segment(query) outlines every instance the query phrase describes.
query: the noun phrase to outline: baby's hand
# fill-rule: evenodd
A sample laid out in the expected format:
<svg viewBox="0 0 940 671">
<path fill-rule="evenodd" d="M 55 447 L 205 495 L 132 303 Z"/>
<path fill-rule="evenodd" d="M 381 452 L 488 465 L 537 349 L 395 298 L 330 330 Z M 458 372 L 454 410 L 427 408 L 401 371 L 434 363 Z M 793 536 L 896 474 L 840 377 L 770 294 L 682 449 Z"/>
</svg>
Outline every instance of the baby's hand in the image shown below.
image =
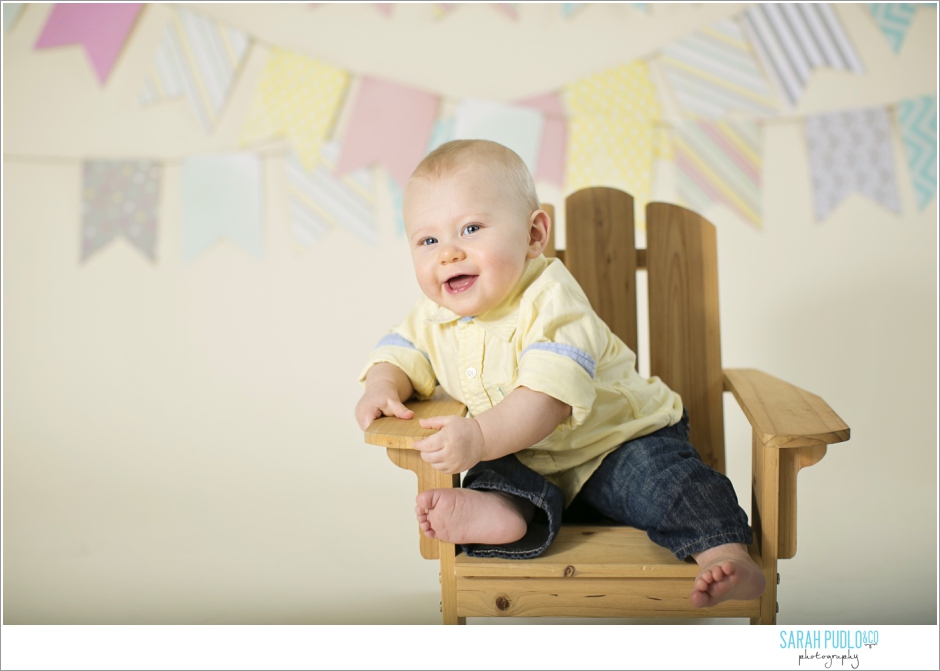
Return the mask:
<svg viewBox="0 0 940 671">
<path fill-rule="evenodd" d="M 483 459 L 485 445 L 482 431 L 476 419 L 453 416 L 443 416 L 419 420 L 420 427 L 431 429 L 439 429 L 438 433 L 425 439 L 414 441 L 414 448 L 422 453 L 421 458 L 437 470 L 447 474 L 459 473 L 469 469 Z"/>
<path fill-rule="evenodd" d="M 377 382 L 367 386 L 366 390 L 357 404 L 355 411 L 355 417 L 360 427 L 363 431 L 376 419 L 383 416 L 393 416 L 403 419 L 411 419 L 414 415 L 413 411 L 406 408 L 399 398 L 398 392 L 394 385 L 386 382 Z"/>
</svg>

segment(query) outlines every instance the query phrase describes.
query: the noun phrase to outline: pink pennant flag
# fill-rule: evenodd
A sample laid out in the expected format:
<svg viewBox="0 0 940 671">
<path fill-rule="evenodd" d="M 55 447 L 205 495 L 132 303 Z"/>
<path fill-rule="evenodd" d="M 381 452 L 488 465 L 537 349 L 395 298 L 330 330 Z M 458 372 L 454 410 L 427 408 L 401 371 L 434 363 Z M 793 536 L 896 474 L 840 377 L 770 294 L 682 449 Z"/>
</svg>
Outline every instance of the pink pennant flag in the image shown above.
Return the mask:
<svg viewBox="0 0 940 671">
<path fill-rule="evenodd" d="M 77 3 L 73 4 L 55 4 L 34 48 L 41 49 L 78 43 L 83 45 L 97 74 L 100 83 L 104 84 L 142 8 L 144 3 Z"/>
<path fill-rule="evenodd" d="M 567 145 L 567 124 L 562 99 L 560 93 L 548 93 L 543 95 L 516 102 L 520 105 L 536 109 L 544 113 L 545 118 L 539 156 L 534 178 L 560 186 L 564 184 L 565 165 Z"/>
<path fill-rule="evenodd" d="M 386 17 L 390 17 L 394 3 L 373 3 L 373 6 L 381 13 Z"/>
<path fill-rule="evenodd" d="M 377 162 L 383 163 L 394 180 L 403 187 L 414 169 L 423 157 L 432 132 L 440 101 L 436 95 L 406 86 L 364 75 L 354 103 L 341 153 L 335 171 L 340 175 Z"/>
<path fill-rule="evenodd" d="M 494 3 L 497 8 L 508 16 L 513 19 L 518 19 L 518 14 L 517 3 Z"/>
</svg>

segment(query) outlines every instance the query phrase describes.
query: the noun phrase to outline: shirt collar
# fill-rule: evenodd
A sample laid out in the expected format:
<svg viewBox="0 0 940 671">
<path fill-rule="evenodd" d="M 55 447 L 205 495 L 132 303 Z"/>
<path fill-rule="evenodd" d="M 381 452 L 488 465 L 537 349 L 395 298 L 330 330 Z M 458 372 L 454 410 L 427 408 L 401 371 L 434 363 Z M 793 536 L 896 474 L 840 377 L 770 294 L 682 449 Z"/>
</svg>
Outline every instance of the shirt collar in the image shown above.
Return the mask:
<svg viewBox="0 0 940 671">
<path fill-rule="evenodd" d="M 517 327 L 520 298 L 525 291 L 547 266 L 548 262 L 544 255 L 537 258 L 530 260 L 520 279 L 509 296 L 496 307 L 482 315 L 473 317 L 473 321 L 486 331 L 506 341 L 511 339 Z M 442 306 L 436 305 L 430 311 L 425 321 L 429 323 L 443 324 L 471 318 L 463 317 Z"/>
</svg>

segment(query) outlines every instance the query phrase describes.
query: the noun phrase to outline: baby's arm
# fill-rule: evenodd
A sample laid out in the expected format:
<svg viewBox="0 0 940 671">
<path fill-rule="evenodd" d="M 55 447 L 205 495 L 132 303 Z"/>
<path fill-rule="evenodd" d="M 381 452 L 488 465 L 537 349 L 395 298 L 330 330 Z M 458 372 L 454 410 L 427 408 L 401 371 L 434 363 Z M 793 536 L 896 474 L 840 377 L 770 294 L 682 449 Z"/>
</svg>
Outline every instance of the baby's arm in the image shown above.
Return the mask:
<svg viewBox="0 0 940 671">
<path fill-rule="evenodd" d="M 419 424 L 424 428 L 439 429 L 438 433 L 428 438 L 414 442 L 414 448 L 422 452 L 422 459 L 443 473 L 457 473 L 467 470 L 481 461 L 489 461 L 523 450 L 537 443 L 550 434 L 572 412 L 570 406 L 546 394 L 522 387 L 512 391 L 502 402 L 473 418 L 455 417 L 437 417 L 419 420 Z"/>
<path fill-rule="evenodd" d="M 365 390 L 356 407 L 355 413 L 356 419 L 362 430 L 366 429 L 374 420 L 382 416 L 394 416 L 404 419 L 411 419 L 414 413 L 403 405 L 403 401 L 411 397 L 414 390 L 410 379 L 398 366 L 385 362 L 374 364 L 367 372 Z"/>
</svg>

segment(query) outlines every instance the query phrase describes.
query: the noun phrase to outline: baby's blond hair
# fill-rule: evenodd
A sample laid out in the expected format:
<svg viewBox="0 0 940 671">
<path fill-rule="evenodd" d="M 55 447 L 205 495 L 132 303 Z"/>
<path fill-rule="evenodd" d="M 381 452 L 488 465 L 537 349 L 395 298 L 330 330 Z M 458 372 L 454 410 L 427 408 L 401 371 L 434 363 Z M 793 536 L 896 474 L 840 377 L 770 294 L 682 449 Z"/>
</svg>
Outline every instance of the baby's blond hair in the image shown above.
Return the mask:
<svg viewBox="0 0 940 671">
<path fill-rule="evenodd" d="M 411 179 L 425 177 L 438 178 L 463 166 L 468 163 L 476 163 L 488 168 L 492 167 L 499 171 L 499 176 L 508 185 L 514 197 L 530 213 L 541 208 L 536 191 L 534 181 L 524 161 L 511 149 L 494 141 L 475 139 L 477 140 L 454 140 L 441 145 L 427 155 L 412 173 Z"/>
</svg>

